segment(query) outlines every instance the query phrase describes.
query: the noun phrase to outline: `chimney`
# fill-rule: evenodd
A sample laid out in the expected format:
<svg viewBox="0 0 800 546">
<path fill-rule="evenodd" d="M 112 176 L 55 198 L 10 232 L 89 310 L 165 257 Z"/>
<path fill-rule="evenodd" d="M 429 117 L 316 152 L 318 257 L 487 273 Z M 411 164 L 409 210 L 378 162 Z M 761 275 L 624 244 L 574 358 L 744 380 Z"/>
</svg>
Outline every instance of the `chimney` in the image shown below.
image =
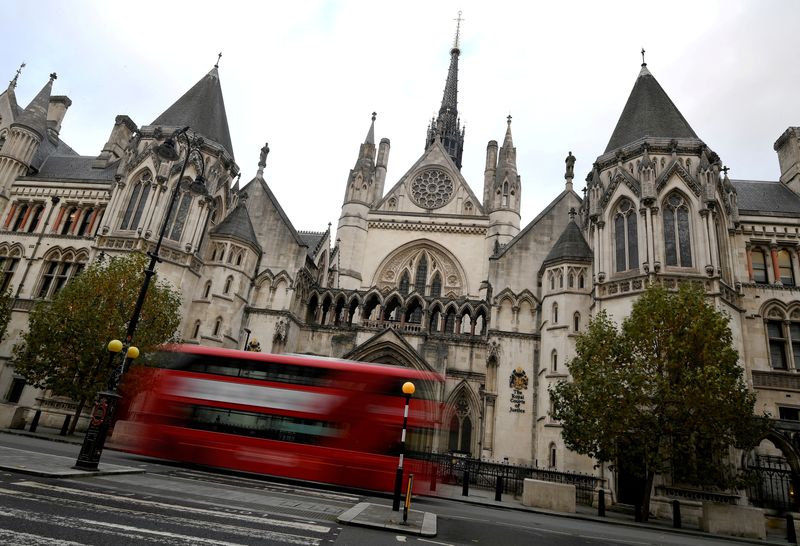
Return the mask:
<svg viewBox="0 0 800 546">
<path fill-rule="evenodd" d="M 47 118 L 48 129 L 53 132 L 56 137 L 59 135 L 62 122 L 66 113 L 67 109 L 71 106 L 72 102 L 67 96 L 51 96 L 48 107 Z"/>
</svg>

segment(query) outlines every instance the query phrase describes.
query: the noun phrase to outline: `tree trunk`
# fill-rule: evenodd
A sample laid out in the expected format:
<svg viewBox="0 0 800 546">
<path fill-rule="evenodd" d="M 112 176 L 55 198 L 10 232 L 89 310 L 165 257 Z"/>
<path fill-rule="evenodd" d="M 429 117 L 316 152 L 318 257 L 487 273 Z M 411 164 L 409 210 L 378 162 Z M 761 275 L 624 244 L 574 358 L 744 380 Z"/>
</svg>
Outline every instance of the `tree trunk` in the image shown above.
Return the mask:
<svg viewBox="0 0 800 546">
<path fill-rule="evenodd" d="M 648 471 L 646 477 L 643 491 L 642 491 L 641 514 L 642 522 L 647 522 L 649 519 L 649 513 L 651 494 L 655 473 L 651 471 Z"/>
<path fill-rule="evenodd" d="M 69 427 L 68 434 L 70 435 L 74 434 L 76 426 L 85 405 L 87 399 L 82 398 L 79 402 L 75 413 Z"/>
</svg>

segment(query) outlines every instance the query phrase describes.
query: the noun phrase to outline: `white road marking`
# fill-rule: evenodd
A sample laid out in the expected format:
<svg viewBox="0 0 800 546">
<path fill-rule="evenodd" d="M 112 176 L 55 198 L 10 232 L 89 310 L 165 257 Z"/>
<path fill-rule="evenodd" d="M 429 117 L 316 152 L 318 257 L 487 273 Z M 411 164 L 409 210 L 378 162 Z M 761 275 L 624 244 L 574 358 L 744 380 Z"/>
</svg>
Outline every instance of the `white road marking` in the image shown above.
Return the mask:
<svg viewBox="0 0 800 546">
<path fill-rule="evenodd" d="M 96 500 L 123 501 L 131 504 L 163 510 L 170 510 L 197 515 L 223 517 L 245 522 L 289 528 L 317 533 L 325 533 L 329 532 L 329 527 L 301 522 L 280 520 L 264 517 L 249 516 L 227 513 L 222 511 L 205 509 L 147 500 L 143 500 L 95 492 L 89 492 L 48 484 L 33 482 L 21 482 L 16 485 L 86 497 Z M 19 495 L 18 491 L 0 489 L 0 493 L 5 493 L 11 495 Z M 107 509 L 111 507 L 103 505 Z"/>
<path fill-rule="evenodd" d="M 445 546 L 454 546 L 453 544 L 430 540 L 428 539 L 424 539 L 420 538 L 419 541 L 423 542 Z"/>
<path fill-rule="evenodd" d="M 117 537 L 122 536 L 141 539 L 143 535 L 157 535 L 165 539 L 179 539 L 186 544 L 194 544 L 200 541 L 227 546 L 237 544 L 228 542 L 205 539 L 191 535 L 182 535 L 174 533 L 169 533 L 137 527 L 131 527 L 108 522 L 103 522 L 71 517 L 66 517 L 23 510 L 11 509 L 0 509 L 0 517 L 4 517 L 23 520 L 40 524 L 105 534 Z M 238 528 L 232 526 L 216 524 L 182 518 L 167 518 L 168 523 L 182 525 L 189 528 L 210 529 L 268 541 L 309 546 L 317 546 L 321 543 L 321 539 L 313 537 L 307 537 L 258 529 Z M 144 513 L 150 523 L 158 524 L 163 518 L 155 517 L 158 515 Z M 95 506 L 95 511 L 101 511 L 103 507 Z M 160 539 L 160 543 L 166 542 Z"/>
<path fill-rule="evenodd" d="M 39 536 L 27 533 L 10 531 L 11 530 L 0 529 L 0 543 L 5 544 L 24 544 L 27 546 L 82 546 L 81 543 Z"/>
<path fill-rule="evenodd" d="M 398 542 L 406 542 L 406 537 L 402 535 L 396 535 L 396 537 L 395 537 Z"/>
</svg>

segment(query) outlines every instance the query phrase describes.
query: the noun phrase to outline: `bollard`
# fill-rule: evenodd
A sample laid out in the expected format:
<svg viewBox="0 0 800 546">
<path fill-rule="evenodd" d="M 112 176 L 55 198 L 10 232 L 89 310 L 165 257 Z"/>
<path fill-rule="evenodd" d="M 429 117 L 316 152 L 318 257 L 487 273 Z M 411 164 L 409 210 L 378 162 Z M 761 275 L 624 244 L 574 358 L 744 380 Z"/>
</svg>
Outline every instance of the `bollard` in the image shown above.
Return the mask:
<svg viewBox="0 0 800 546">
<path fill-rule="evenodd" d="M 636 503 L 634 506 L 634 513 L 635 521 L 638 522 L 642 522 L 642 507 L 640 503 Z"/>
<path fill-rule="evenodd" d="M 794 518 L 791 513 L 787 513 L 786 517 L 787 537 L 787 542 L 794 544 L 797 544 L 797 539 Z"/>
<path fill-rule="evenodd" d="M 496 482 L 495 497 L 495 501 L 499 501 L 498 502 L 502 501 L 503 481 L 503 476 L 499 475 L 498 474 Z"/>
<path fill-rule="evenodd" d="M 598 490 L 598 517 L 605 517 L 606 513 L 605 496 L 604 488 L 603 490 L 602 488 Z"/>
<path fill-rule="evenodd" d="M 403 524 L 406 524 L 407 522 L 408 513 L 411 502 L 414 474 L 409 474 L 406 496 L 404 504 L 403 515 Z"/>
<path fill-rule="evenodd" d="M 37 409 L 34 416 L 29 429 L 30 432 L 36 432 L 40 418 L 42 413 L 40 409 Z"/>
<path fill-rule="evenodd" d="M 673 517 L 673 528 L 680 529 L 682 525 L 682 521 L 680 507 L 680 503 L 677 499 L 672 501 Z"/>
<path fill-rule="evenodd" d="M 62 436 L 66 436 L 69 426 L 71 418 L 71 416 L 70 415 L 66 415 L 62 426 L 59 434 Z"/>
<path fill-rule="evenodd" d="M 462 496 L 469 496 L 469 471 L 465 470 L 463 474 Z"/>
</svg>

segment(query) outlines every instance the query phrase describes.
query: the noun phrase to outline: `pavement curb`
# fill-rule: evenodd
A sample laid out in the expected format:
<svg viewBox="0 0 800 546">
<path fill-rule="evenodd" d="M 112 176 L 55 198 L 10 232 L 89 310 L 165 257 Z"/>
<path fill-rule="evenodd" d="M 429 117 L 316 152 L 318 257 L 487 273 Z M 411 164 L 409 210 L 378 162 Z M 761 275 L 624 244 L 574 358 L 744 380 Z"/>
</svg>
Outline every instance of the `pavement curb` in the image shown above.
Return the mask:
<svg viewBox="0 0 800 546">
<path fill-rule="evenodd" d="M 406 534 L 428 537 L 435 537 L 437 533 L 437 517 L 434 513 L 409 510 L 407 523 L 402 522 L 402 512 L 392 511 L 390 507 L 366 502 L 361 502 L 343 513 L 337 518 L 337 522 L 350 525 L 380 529 L 385 529 Z"/>
</svg>

